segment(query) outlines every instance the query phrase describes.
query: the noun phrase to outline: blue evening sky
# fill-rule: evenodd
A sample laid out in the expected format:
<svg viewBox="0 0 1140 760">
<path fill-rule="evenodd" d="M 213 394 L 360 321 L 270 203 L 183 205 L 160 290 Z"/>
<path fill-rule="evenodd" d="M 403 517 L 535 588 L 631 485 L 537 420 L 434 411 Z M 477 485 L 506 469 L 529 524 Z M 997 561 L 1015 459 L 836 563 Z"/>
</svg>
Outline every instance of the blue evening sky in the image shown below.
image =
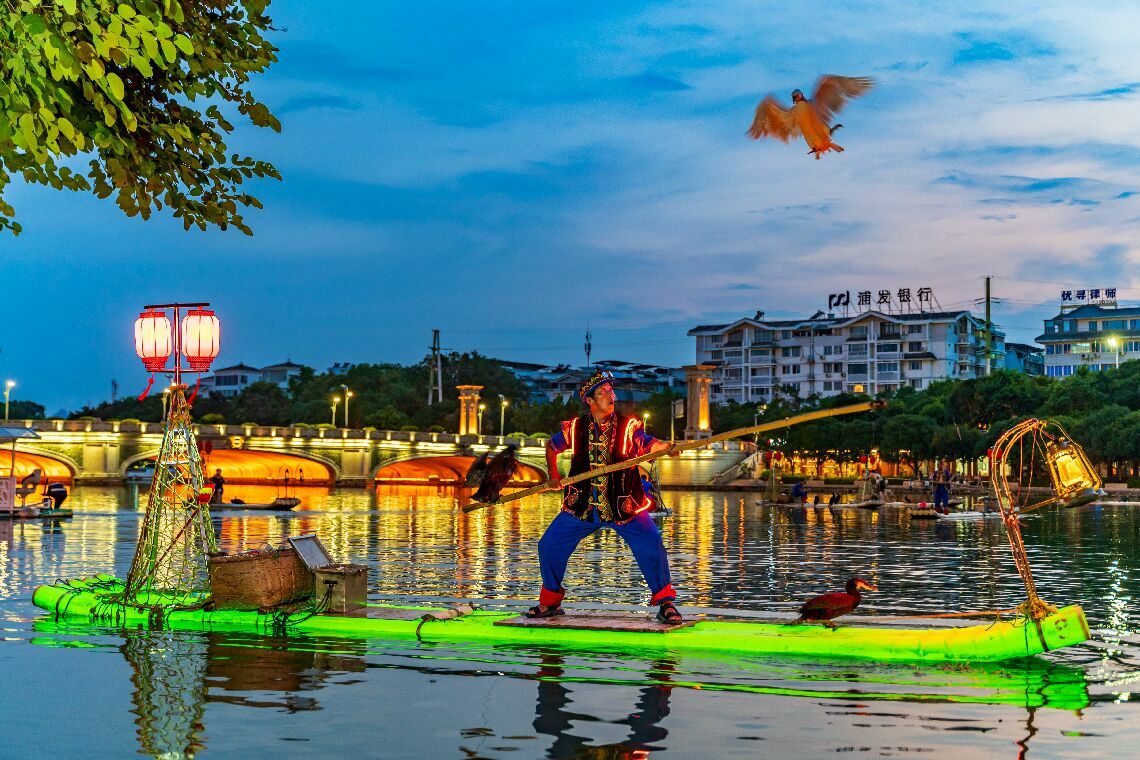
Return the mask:
<svg viewBox="0 0 1140 760">
<path fill-rule="evenodd" d="M 161 213 L 149 222 L 122 217 L 112 202 L 15 183 L 7 193 L 26 232 L 0 238 L 0 266 L 5 284 L 0 373 L 19 382 L 13 397 L 39 400 L 51 412 L 109 398 L 112 377 L 124 393 L 141 391 L 146 377 L 131 347 L 132 322 L 142 303 L 208 299 L 223 318 L 223 364 L 293 360 L 323 369 L 335 362 L 413 362 L 421 357 L 438 327 L 445 347 L 523 361 L 581 363 L 586 323 L 594 334 L 594 356 L 676 365 L 693 361 L 689 327 L 763 311 L 777 317 L 810 316 L 833 291 L 931 286 L 943 308 L 967 307 L 983 294 L 983 274 L 995 276 L 996 318 L 1012 340 L 1031 341 L 1058 303 L 1060 289 L 1115 286 L 1124 302 L 1140 299 L 1135 273 L 1140 182 L 1140 78 L 1134 46 L 1140 7 L 1133 3 L 795 3 L 717 2 L 312 3 L 280 0 L 272 5 L 281 60 L 254 88 L 285 125 L 282 135 L 243 126 L 230 147 L 275 162 L 285 179 L 254 187 L 267 208 L 247 215 L 255 234 L 186 231 Z M 876 77 L 880 86 L 841 113 L 843 153 L 810 160 L 802 143 L 754 142 L 744 136 L 760 97 L 810 88 L 820 73 Z"/>
</svg>

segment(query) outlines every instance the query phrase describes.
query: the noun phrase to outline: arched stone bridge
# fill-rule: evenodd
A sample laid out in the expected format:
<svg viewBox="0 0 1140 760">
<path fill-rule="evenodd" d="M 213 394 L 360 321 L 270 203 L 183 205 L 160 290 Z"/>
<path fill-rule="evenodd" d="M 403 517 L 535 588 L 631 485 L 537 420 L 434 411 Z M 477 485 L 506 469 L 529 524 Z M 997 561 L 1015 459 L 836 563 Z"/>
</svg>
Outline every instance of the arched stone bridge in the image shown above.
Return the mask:
<svg viewBox="0 0 1140 760">
<path fill-rule="evenodd" d="M 306 483 L 362 487 L 374 484 L 447 484 L 460 480 L 474 458 L 484 452 L 497 450 L 508 442 L 520 445 L 519 456 L 524 465 L 519 481 L 541 482 L 546 476 L 543 438 L 521 439 L 446 433 L 368 430 L 299 426 L 260 426 L 199 423 L 194 428 L 201 445 L 209 444 L 208 468 L 221 468 L 229 483 L 279 483 L 288 475 L 294 484 L 301 476 Z M 6 424 L 34 429 L 41 438 L 17 443 L 15 473 L 18 478 L 38 467 L 50 480 L 112 484 L 124 482 L 131 467 L 156 457 L 161 442 L 162 424 L 157 422 L 78 420 L 48 420 L 44 421 L 10 421 Z M 10 453 L 0 457 L 0 471 L 9 469 Z"/>
</svg>

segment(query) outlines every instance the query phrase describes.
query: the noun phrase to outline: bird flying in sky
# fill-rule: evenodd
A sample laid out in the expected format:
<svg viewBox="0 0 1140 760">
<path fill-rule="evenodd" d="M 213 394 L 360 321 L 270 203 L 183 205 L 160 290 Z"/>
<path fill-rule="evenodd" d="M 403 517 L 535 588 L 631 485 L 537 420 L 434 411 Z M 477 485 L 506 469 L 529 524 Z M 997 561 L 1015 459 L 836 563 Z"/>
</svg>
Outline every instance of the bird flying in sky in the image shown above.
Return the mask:
<svg viewBox="0 0 1140 760">
<path fill-rule="evenodd" d="M 824 75 L 817 81 L 813 97 L 809 101 L 799 89 L 792 91 L 792 108 L 786 108 L 771 94 L 765 97 L 756 108 L 755 117 L 748 133 L 753 139 L 770 136 L 786 142 L 790 138 L 802 135 L 817 160 L 830 149 L 842 153 L 843 147 L 832 142 L 831 136 L 842 124 L 831 125 L 832 119 L 850 99 L 862 95 L 874 86 L 874 80 L 866 77 L 845 77 L 833 75 Z"/>
</svg>

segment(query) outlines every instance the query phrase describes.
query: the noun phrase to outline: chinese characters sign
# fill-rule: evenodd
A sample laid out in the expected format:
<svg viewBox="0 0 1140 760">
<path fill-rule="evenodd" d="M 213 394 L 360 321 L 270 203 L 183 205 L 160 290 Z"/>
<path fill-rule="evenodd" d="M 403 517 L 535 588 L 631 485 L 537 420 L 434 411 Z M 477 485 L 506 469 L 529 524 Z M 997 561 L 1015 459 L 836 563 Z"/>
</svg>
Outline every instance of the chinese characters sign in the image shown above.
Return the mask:
<svg viewBox="0 0 1140 760">
<path fill-rule="evenodd" d="M 1097 288 L 1066 290 L 1061 291 L 1061 299 L 1062 303 L 1094 303 L 1115 302 L 1116 296 L 1117 288 L 1114 287 L 1110 288 Z"/>
<path fill-rule="evenodd" d="M 894 291 L 887 289 L 880 289 L 875 292 L 869 290 L 857 291 L 856 296 L 856 306 L 861 310 L 875 309 L 889 311 L 909 311 L 913 310 L 926 311 L 935 307 L 936 303 L 932 290 L 929 286 L 915 289 L 901 287 Z M 828 294 L 828 309 L 842 308 L 846 310 L 852 305 L 852 295 L 850 290 L 839 293 Z"/>
</svg>

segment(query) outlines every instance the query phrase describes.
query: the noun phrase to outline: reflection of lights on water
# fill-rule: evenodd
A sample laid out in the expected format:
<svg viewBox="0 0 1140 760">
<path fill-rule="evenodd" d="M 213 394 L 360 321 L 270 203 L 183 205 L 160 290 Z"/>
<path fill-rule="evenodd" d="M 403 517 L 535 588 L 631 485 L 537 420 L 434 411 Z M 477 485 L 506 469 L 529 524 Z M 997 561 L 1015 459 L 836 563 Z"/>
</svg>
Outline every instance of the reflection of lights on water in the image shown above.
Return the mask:
<svg viewBox="0 0 1140 760">
<path fill-rule="evenodd" d="M 1127 571 L 1122 568 L 1118 559 L 1114 559 L 1107 565 L 1106 574 L 1110 582 L 1104 598 L 1108 611 L 1108 626 L 1115 632 L 1125 634 L 1129 633 L 1129 614 L 1132 598 L 1124 593 L 1124 586 L 1128 579 Z"/>
</svg>

